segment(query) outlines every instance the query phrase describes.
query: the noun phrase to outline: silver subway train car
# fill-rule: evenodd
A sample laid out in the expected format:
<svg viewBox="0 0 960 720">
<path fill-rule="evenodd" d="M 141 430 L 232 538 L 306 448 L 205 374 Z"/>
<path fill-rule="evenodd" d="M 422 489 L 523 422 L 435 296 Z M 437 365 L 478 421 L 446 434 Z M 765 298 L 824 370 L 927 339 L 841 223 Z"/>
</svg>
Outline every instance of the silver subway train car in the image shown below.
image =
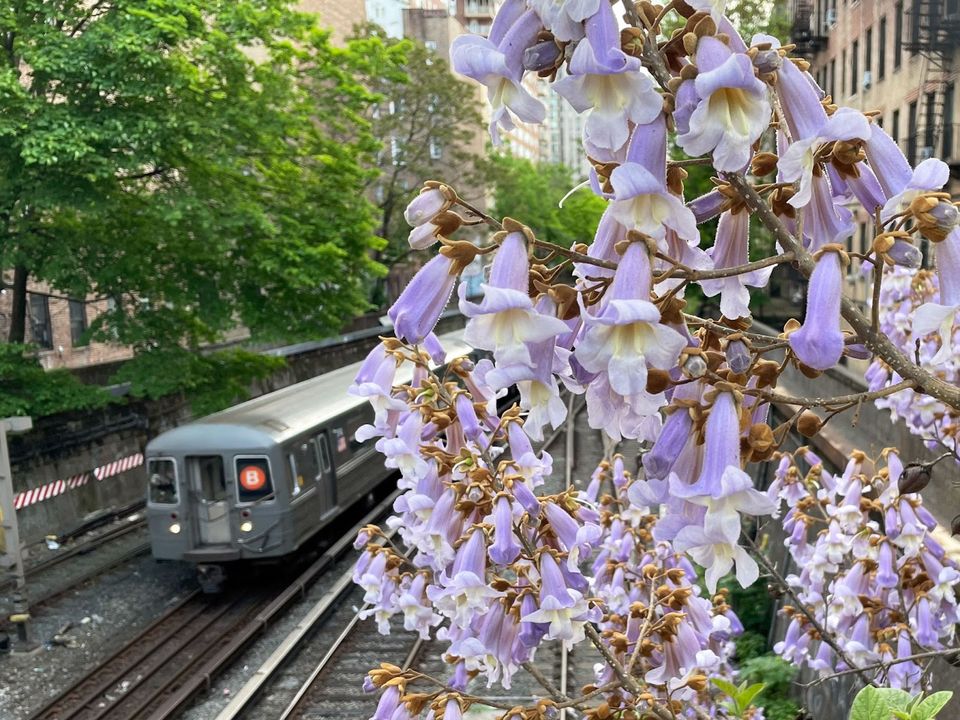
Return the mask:
<svg viewBox="0 0 960 720">
<path fill-rule="evenodd" d="M 371 443 L 360 444 L 353 437 L 360 426 L 373 420 L 373 412 L 366 400 L 346 393 L 361 364 L 356 363 L 251 400 L 159 435 L 147 445 L 147 516 L 153 555 L 157 558 L 196 563 L 202 588 L 212 592 L 220 587 L 231 565 L 244 561 L 281 558 L 290 555 L 345 510 L 369 493 L 394 471 L 384 467 L 383 460 Z M 472 353 L 459 331 L 440 337 L 449 359 Z M 398 371 L 396 383 L 409 382 L 412 373 L 407 366 Z"/>
</svg>

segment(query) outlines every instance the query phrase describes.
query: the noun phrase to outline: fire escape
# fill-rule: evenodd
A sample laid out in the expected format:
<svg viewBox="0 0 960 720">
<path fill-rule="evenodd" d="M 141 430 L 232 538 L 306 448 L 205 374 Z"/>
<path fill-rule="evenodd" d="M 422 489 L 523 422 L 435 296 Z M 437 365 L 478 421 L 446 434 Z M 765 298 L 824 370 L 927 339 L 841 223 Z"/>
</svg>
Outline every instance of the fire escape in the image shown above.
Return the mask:
<svg viewBox="0 0 960 720">
<path fill-rule="evenodd" d="M 910 12 L 908 37 L 904 39 L 904 49 L 910 53 L 919 54 L 925 59 L 919 83 L 917 105 L 923 109 L 917 113 L 915 146 L 919 150 L 911 161 L 918 162 L 940 154 L 954 168 L 960 168 L 960 153 L 957 128 L 953 112 L 955 101 L 952 79 L 954 58 L 960 48 L 960 0 L 914 0 L 914 6 Z"/>
<path fill-rule="evenodd" d="M 825 34 L 825 18 L 821 17 L 815 12 L 813 0 L 794 0 L 793 7 L 793 18 L 791 28 L 791 40 L 796 46 L 795 53 L 804 57 L 810 57 L 826 46 L 827 38 Z"/>
</svg>

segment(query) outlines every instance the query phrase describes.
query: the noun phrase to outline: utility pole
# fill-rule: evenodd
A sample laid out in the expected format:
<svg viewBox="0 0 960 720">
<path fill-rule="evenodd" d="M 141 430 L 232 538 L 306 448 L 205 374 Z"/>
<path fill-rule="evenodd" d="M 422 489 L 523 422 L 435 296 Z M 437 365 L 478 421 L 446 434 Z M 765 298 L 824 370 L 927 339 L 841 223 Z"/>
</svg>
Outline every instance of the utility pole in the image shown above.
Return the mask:
<svg viewBox="0 0 960 720">
<path fill-rule="evenodd" d="M 28 650 L 32 644 L 30 640 L 29 614 L 25 591 L 26 584 L 19 530 L 16 512 L 14 505 L 14 492 L 7 435 L 24 433 L 33 428 L 31 417 L 11 417 L 0 419 L 0 566 L 11 572 L 16 580 L 16 589 L 13 596 L 14 606 L 14 613 L 9 619 L 17 625 L 19 643 L 23 650 Z"/>
</svg>

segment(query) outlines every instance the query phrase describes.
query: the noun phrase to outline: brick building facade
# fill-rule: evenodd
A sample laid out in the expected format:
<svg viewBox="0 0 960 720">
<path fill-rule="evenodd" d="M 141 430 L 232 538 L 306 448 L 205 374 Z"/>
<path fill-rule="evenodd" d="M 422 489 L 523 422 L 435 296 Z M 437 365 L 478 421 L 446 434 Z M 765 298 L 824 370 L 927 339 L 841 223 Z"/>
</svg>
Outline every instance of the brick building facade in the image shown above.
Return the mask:
<svg viewBox="0 0 960 720">
<path fill-rule="evenodd" d="M 819 84 L 838 104 L 878 113 L 876 121 L 895 139 L 912 165 L 930 157 L 940 157 L 950 165 L 954 178 L 949 189 L 957 193 L 960 168 L 960 102 L 956 89 L 960 60 L 960 0 L 794 0 L 792 38 L 797 45 L 796 52 L 811 61 L 810 71 Z M 847 240 L 848 250 L 865 252 L 872 237 L 872 220 L 860 210 L 857 232 Z M 847 277 L 855 298 L 866 300 L 867 281 L 855 270 Z"/>
<path fill-rule="evenodd" d="M 75 368 L 127 359 L 133 355 L 129 347 L 97 342 L 91 342 L 86 339 L 87 331 L 96 317 L 108 309 L 112 301 L 100 298 L 72 299 L 54 291 L 44 284 L 29 282 L 28 287 L 26 313 L 25 341 L 37 348 L 40 362 L 47 369 L 66 367 Z M 12 310 L 13 292 L 5 287 L 0 293 L 0 341 L 5 341 L 9 333 Z M 4 277 L 5 285 L 10 286 L 12 282 L 12 272 L 10 277 Z"/>
</svg>

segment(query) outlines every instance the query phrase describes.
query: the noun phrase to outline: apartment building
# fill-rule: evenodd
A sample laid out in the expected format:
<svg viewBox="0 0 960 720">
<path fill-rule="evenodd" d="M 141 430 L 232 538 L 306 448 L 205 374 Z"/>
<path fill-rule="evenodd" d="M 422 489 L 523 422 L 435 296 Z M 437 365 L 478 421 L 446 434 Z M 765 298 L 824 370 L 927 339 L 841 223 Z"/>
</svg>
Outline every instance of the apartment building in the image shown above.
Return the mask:
<svg viewBox="0 0 960 720">
<path fill-rule="evenodd" d="M 133 353 L 129 347 L 98 342 L 90 342 L 87 338 L 87 331 L 97 316 L 108 310 L 114 301 L 104 298 L 70 298 L 54 291 L 46 284 L 29 281 L 26 300 L 25 342 L 35 347 L 41 364 L 48 369 L 65 367 L 73 368 L 128 359 Z M 0 342 L 5 341 L 9 334 L 13 307 L 13 272 L 4 272 L 4 286 L 0 291 Z"/>
<path fill-rule="evenodd" d="M 811 61 L 810 71 L 820 85 L 838 104 L 879 112 L 877 120 L 898 143 L 912 165 L 930 157 L 940 157 L 949 164 L 954 175 L 950 190 L 955 193 L 960 189 L 960 101 L 956 88 L 960 67 L 960 0 L 794 0 L 792 4 L 792 41 L 798 46 L 795 52 Z M 848 240 L 848 249 L 863 253 L 872 237 L 871 219 L 861 212 L 857 233 Z M 866 283 L 854 267 L 849 278 L 856 298 L 865 299 Z"/>
</svg>

